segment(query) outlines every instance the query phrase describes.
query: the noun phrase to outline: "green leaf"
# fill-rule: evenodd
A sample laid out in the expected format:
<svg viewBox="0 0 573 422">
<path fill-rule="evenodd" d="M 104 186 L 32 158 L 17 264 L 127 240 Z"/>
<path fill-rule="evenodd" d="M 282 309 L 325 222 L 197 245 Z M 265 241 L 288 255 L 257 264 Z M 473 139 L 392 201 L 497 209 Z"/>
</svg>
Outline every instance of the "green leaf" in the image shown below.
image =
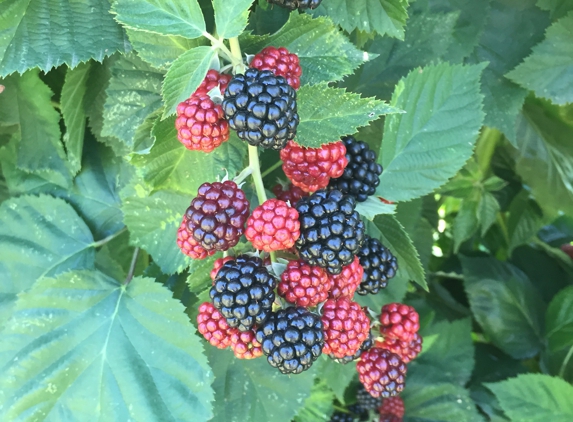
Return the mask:
<svg viewBox="0 0 573 422">
<path fill-rule="evenodd" d="M 246 154 L 246 143 L 238 139 L 233 132 L 229 140 L 209 154 L 199 151 L 189 151 L 178 141 L 173 117 L 156 123 L 153 131 L 156 141 L 149 154 L 134 157 L 132 161 L 135 165 L 141 167 L 144 179 L 147 183 L 156 188 L 164 188 L 178 191 L 184 193 L 195 195 L 199 186 L 208 181 L 215 182 L 217 178 L 221 178 L 227 173 L 232 176 L 243 167 L 243 161 Z"/>
<path fill-rule="evenodd" d="M 453 228 L 454 250 L 457 254 L 462 243 L 470 238 L 475 234 L 479 227 L 478 210 L 479 203 L 476 199 L 468 198 L 463 200 L 457 215 L 454 221 Z"/>
<path fill-rule="evenodd" d="M 355 295 L 353 300 L 364 306 L 366 306 L 373 310 L 379 310 L 386 304 L 397 302 L 402 302 L 405 298 L 408 287 L 408 280 L 404 275 L 400 273 L 390 280 L 387 287 L 381 290 L 375 295 L 370 294 L 362 296 L 360 295 Z"/>
<path fill-rule="evenodd" d="M 275 34 L 268 36 L 256 37 L 246 34 L 240 37 L 241 47 L 247 52 L 255 54 L 268 46 L 281 46 L 298 55 L 303 72 L 301 78 L 301 84 L 316 84 L 322 82 L 336 81 L 351 73 L 366 60 L 364 53 L 356 48 L 339 30 L 330 19 L 322 17 L 314 19 L 306 14 L 291 13 L 285 25 L 280 28 Z"/>
<path fill-rule="evenodd" d="M 186 257 L 179 249 L 176 242 L 177 232 L 182 220 L 183 215 L 190 203 L 189 196 L 167 191 L 158 191 L 149 196 L 137 197 L 136 196 L 124 198 L 122 208 L 124 215 L 124 221 L 130 232 L 130 242 L 134 245 L 142 248 L 147 251 L 165 274 L 171 274 L 182 271 L 190 264 L 190 258 Z"/>
<path fill-rule="evenodd" d="M 329 420 L 334 408 L 333 399 L 334 397 L 332 391 L 327 383 L 321 380 L 321 381 L 315 383 L 311 390 L 309 398 L 308 396 L 304 403 L 304 407 L 300 410 L 294 418 L 294 422 L 325 422 Z"/>
<path fill-rule="evenodd" d="M 471 336 L 471 319 L 462 319 L 451 322 L 443 321 L 435 324 L 422 332 L 424 341 L 422 353 L 408 365 L 408 373 L 407 382 L 429 385 L 444 382 L 456 384 L 463 387 L 470 379 L 474 365 L 474 349 Z"/>
<path fill-rule="evenodd" d="M 567 422 L 573 420 L 573 387 L 562 379 L 540 374 L 524 374 L 501 382 L 486 385 L 496 396 L 506 414 L 513 420 L 526 420 L 530 422 L 541 422 L 545 421 L 560 422 Z"/>
<path fill-rule="evenodd" d="M 126 52 L 130 49 L 122 30 L 109 13 L 110 5 L 109 0 L 6 0 L 0 16 L 0 26 L 2 33 L 0 40 L 0 76 L 5 76 L 14 72 L 24 73 L 27 69 L 36 68 L 46 71 L 65 63 L 72 68 L 92 58 L 99 61 L 117 51 Z"/>
<path fill-rule="evenodd" d="M 481 231 L 481 236 L 484 237 L 489 229 L 493 224 L 496 220 L 498 213 L 500 210 L 500 206 L 495 197 L 490 193 L 486 191 L 482 193 L 481 199 L 479 204 L 478 213 L 478 218 L 480 223 Z"/>
<path fill-rule="evenodd" d="M 485 420 L 478 412 L 473 401 L 466 390 L 462 387 L 457 385 L 445 383 L 433 384 L 415 384 L 409 385 L 407 382 L 405 390 L 401 395 L 405 403 L 406 413 L 404 418 L 404 422 L 427 422 L 431 421 L 448 422 L 482 422 Z"/>
<path fill-rule="evenodd" d="M 179 103 L 188 99 L 193 92 L 198 88 L 208 71 L 211 63 L 216 54 L 216 50 L 208 46 L 199 46 L 185 52 L 173 63 L 166 75 L 162 90 L 165 105 L 165 109 L 163 115 L 163 119 L 175 112 Z"/>
<path fill-rule="evenodd" d="M 573 215 L 573 187 L 570 182 L 573 178 L 573 168 L 570 163 L 573 158 L 573 145 L 570 141 L 573 136 L 573 124 L 568 124 L 559 117 L 557 108 L 533 100 L 527 102 L 524 108 L 524 113 L 518 117 L 515 155 L 516 171 L 530 188 L 533 195 L 548 217 L 556 217 L 560 209 L 567 215 Z"/>
<path fill-rule="evenodd" d="M 510 241 L 508 251 L 510 253 L 517 247 L 529 241 L 536 234 L 543 224 L 542 213 L 536 202 L 530 199 L 528 191 L 523 191 L 513 199 L 509 209 L 509 217 L 507 223 L 508 236 Z"/>
<path fill-rule="evenodd" d="M 483 329 L 485 333 L 495 345 L 514 358 L 521 359 L 531 357 L 537 354 L 541 349 L 544 320 L 545 306 L 536 290 L 527 277 L 519 270 L 512 265 L 500 262 L 492 258 L 475 258 L 461 257 L 464 274 L 464 285 L 474 316 Z"/>
<path fill-rule="evenodd" d="M 218 405 L 214 409 L 215 414 L 212 422 L 247 422 L 289 421 L 303 405 L 311 390 L 314 375 L 312 370 L 290 377 L 282 375 L 276 368 L 272 368 L 267 362 L 265 358 L 250 360 L 239 360 L 228 350 L 222 351 L 210 346 L 209 351 L 209 359 L 212 364 L 215 380 L 212 387 L 215 391 L 215 401 Z"/>
<path fill-rule="evenodd" d="M 35 418 L 47 421 L 59 421 L 64 413 L 69 420 L 135 420 L 188 421 L 191 414 L 194 421 L 206 421 L 212 417 L 211 404 L 213 392 L 210 386 L 212 375 L 199 340 L 179 301 L 171 298 L 171 292 L 152 279 L 137 277 L 125 286 L 101 273 L 93 271 L 73 271 L 52 279 L 42 279 L 27 293 L 21 295 L 13 316 L 3 331 L 3 340 L 0 350 L 0 366 L 5 377 L 0 381 L 4 415 L 10 420 Z"/>
<path fill-rule="evenodd" d="M 329 87 L 322 83 L 311 86 L 302 86 L 297 93 L 298 98 L 297 103 L 300 120 L 295 141 L 299 144 L 306 147 L 316 147 L 339 140 L 341 136 L 353 134 L 358 127 L 367 125 L 370 121 L 375 120 L 381 115 L 400 112 L 397 108 L 390 106 L 383 102 L 372 98 L 362 98 L 357 94 L 349 92 L 343 89 Z"/>
<path fill-rule="evenodd" d="M 112 75 L 107 86 L 105 104 L 103 114 L 103 128 L 101 133 L 103 136 L 114 137 L 121 141 L 121 146 L 114 147 L 119 156 L 132 152 L 134 145 L 134 137 L 137 127 L 142 124 L 148 115 L 161 107 L 161 84 L 163 80 L 163 73 L 156 70 L 132 54 L 127 56 L 123 56 L 114 62 L 110 69 Z"/>
<path fill-rule="evenodd" d="M 366 201 L 361 202 L 357 202 L 356 206 L 356 210 L 361 216 L 366 218 L 370 220 L 374 219 L 376 215 L 385 214 L 394 214 L 396 205 L 392 204 L 388 204 L 381 201 L 379 197 L 373 196 L 369 196 Z"/>
<path fill-rule="evenodd" d="M 61 95 L 61 110 L 66 128 L 66 132 L 63 138 L 66 148 L 70 170 L 74 175 L 80 170 L 86 122 L 86 115 L 84 105 L 87 82 L 91 64 L 89 63 L 83 63 L 74 69 L 70 69 L 67 71 Z"/>
<path fill-rule="evenodd" d="M 327 356 L 323 356 L 316 363 L 318 378 L 326 382 L 326 383 L 334 393 L 337 399 L 343 403 L 345 402 L 344 395 L 346 389 L 351 382 L 357 375 L 356 364 L 354 361 L 347 364 L 340 364 L 329 358 Z"/>
<path fill-rule="evenodd" d="M 72 269 L 91 269 L 94 265 L 93 237 L 86 225 L 69 204 L 62 200 L 46 196 L 23 196 L 4 201 L 0 206 L 0 322 L 10 315 L 10 308 L 17 294 L 31 287 L 36 280 L 44 276 L 53 276 Z"/>
<path fill-rule="evenodd" d="M 6 104 L 0 107 L 9 107 L 16 111 L 14 116 L 18 116 L 19 129 L 16 134 L 20 140 L 18 144 L 18 159 L 17 164 L 18 168 L 30 172 L 47 172 L 58 173 L 63 182 L 71 177 L 67 166 L 65 153 L 60 140 L 61 134 L 59 125 L 60 115 L 51 105 L 52 92 L 40 78 L 38 70 L 31 70 L 20 76 L 11 76 L 2 83 L 12 88 L 13 92 L 11 96 L 0 95 L 0 102 Z"/>
<path fill-rule="evenodd" d="M 551 302 L 548 308 L 546 318 L 546 327 L 548 348 L 550 352 L 556 352 L 562 349 L 568 349 L 573 347 L 573 286 L 569 286 L 558 293 Z"/>
<path fill-rule="evenodd" d="M 206 43 L 206 39 L 202 38 L 192 40 L 179 36 L 165 36 L 149 32 L 127 29 L 126 32 L 133 47 L 136 51 L 139 57 L 157 69 L 167 70 L 178 57 L 185 52 L 193 48 Z"/>
<path fill-rule="evenodd" d="M 374 219 L 373 224 L 367 224 L 370 235 L 380 239 L 384 246 L 388 248 L 397 259 L 398 263 L 398 274 L 416 283 L 426 290 L 428 289 L 426 282 L 423 268 L 420 261 L 419 256 L 410 238 L 398 220 L 392 215 L 383 214 L 378 216 Z"/>
<path fill-rule="evenodd" d="M 242 33 L 247 25 L 249 10 L 254 0 L 236 0 L 232 2 L 228 2 L 223 0 L 213 0 L 213 6 L 215 14 L 215 23 L 217 31 L 217 35 L 221 38 L 229 38 L 236 37 Z"/>
<path fill-rule="evenodd" d="M 180 36 L 191 39 L 200 37 L 206 31 L 205 24 L 202 12 L 197 0 L 187 0 L 183 2 L 174 0 L 118 0 L 113 3 L 112 12 L 116 14 L 115 19 L 129 28 L 151 32 L 163 35 L 169 35 Z"/>
<path fill-rule="evenodd" d="M 533 53 L 518 66 L 506 75 L 511 80 L 529 90 L 534 91 L 537 96 L 551 100 L 553 103 L 562 105 L 573 102 L 573 44 L 571 40 L 573 36 L 573 13 L 556 22 L 547 29 L 545 40 L 533 48 Z"/>
<path fill-rule="evenodd" d="M 479 91 L 479 77 L 484 65 L 469 66 L 441 64 L 413 71 L 399 83 L 392 98 L 391 105 L 407 112 L 403 114 L 390 115 L 385 119 L 384 136 L 379 160 L 384 168 L 376 194 L 390 201 L 400 201 L 409 200 L 429 193 L 442 185 L 460 169 L 471 155 L 483 118 L 483 113 L 481 109 L 482 97 Z"/>
<path fill-rule="evenodd" d="M 487 23 L 481 37 L 479 44 L 469 60 L 474 63 L 490 62 L 483 73 L 481 90 L 484 96 L 485 125 L 499 129 L 510 139 L 516 139 L 515 122 L 527 94 L 525 90 L 504 77 L 505 74 L 519 64 L 523 58 L 529 54 L 531 48 L 543 38 L 543 31 L 549 23 L 546 13 L 534 7 L 522 9 L 496 1 L 492 3 Z M 518 43 L 511 42 L 516 39 L 520 39 Z"/>
<path fill-rule="evenodd" d="M 537 0 L 537 6 L 544 10 L 550 11 L 552 18 L 559 18 L 565 15 L 570 11 L 573 10 L 573 3 L 569 0 Z"/>
<path fill-rule="evenodd" d="M 381 35 L 387 35 L 400 39 L 404 39 L 404 28 L 408 16 L 407 12 L 408 0 L 331 0 L 322 3 L 313 13 L 320 15 L 327 15 L 336 23 L 349 33 L 356 29 L 367 32 L 376 32 Z"/>
</svg>

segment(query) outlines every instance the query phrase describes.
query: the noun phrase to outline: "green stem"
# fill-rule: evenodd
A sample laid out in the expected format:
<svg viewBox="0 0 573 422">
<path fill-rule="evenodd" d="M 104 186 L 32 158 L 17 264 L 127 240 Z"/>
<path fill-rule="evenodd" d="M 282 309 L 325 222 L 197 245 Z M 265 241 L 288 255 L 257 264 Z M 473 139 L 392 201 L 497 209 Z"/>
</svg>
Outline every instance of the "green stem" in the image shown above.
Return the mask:
<svg viewBox="0 0 573 422">
<path fill-rule="evenodd" d="M 502 135 L 497 129 L 486 127 L 484 127 L 480 136 L 476 144 L 476 155 L 479 167 L 484 177 L 486 176 L 491 164 L 491 159 L 495 151 L 497 145 Z"/>
<path fill-rule="evenodd" d="M 94 248 L 98 248 L 104 245 L 123 233 L 128 229 L 125 226 L 117 232 L 113 234 L 108 236 L 105 238 L 95 242 L 93 242 L 90 246 Z"/>
<path fill-rule="evenodd" d="M 133 254 L 132 259 L 130 266 L 124 285 L 128 285 L 133 278 L 137 261 L 139 255 L 140 249 L 139 247 L 136 247 Z"/>
<path fill-rule="evenodd" d="M 246 68 L 243 62 L 241 50 L 239 42 L 237 37 L 229 38 L 229 43 L 233 59 L 235 73 L 245 73 Z"/>
<path fill-rule="evenodd" d="M 559 377 L 563 378 L 567 365 L 569 362 L 569 361 L 573 355 L 573 346 L 571 346 L 561 366 L 559 373 Z"/>
<path fill-rule="evenodd" d="M 265 170 L 262 174 L 261 177 L 264 178 L 274 171 L 275 170 L 282 165 L 282 161 L 279 160 L 279 161 L 270 167 Z"/>
<path fill-rule="evenodd" d="M 257 147 L 249 145 L 248 147 L 249 161 L 249 166 L 252 170 L 251 176 L 252 176 L 254 182 L 257 195 L 260 204 L 264 203 L 267 199 L 265 190 L 263 182 L 261 175 L 260 166 Z"/>
<path fill-rule="evenodd" d="M 209 39 L 213 47 L 221 51 L 226 57 L 228 61 L 233 62 L 234 60 L 233 54 L 231 52 L 225 45 L 223 41 L 223 40 L 218 39 L 209 33 L 205 31 L 202 35 L 208 39 Z"/>
</svg>

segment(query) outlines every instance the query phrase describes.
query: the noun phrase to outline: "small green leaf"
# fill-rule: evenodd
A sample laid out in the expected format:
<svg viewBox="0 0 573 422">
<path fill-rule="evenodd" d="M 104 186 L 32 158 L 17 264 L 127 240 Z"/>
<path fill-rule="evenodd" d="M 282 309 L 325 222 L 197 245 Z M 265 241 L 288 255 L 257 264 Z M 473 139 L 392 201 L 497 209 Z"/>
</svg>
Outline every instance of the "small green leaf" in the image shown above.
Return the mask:
<svg viewBox="0 0 573 422">
<path fill-rule="evenodd" d="M 206 31 L 205 24 L 202 12 L 197 0 L 176 1 L 172 0 L 118 0 L 113 3 L 112 12 L 116 14 L 115 19 L 129 28 L 151 32 L 163 35 L 169 35 L 180 36 L 191 39 L 200 37 Z"/>
<path fill-rule="evenodd" d="M 571 40 L 573 36 L 573 13 L 556 22 L 547 29 L 545 40 L 533 48 L 533 53 L 518 66 L 507 74 L 508 78 L 525 88 L 534 92 L 539 97 L 546 98 L 557 104 L 562 105 L 573 102 L 573 44 Z"/>
<path fill-rule="evenodd" d="M 86 116 L 84 104 L 85 99 L 86 87 L 89 75 L 91 63 L 83 63 L 74 69 L 70 69 L 67 71 L 61 95 L 61 110 L 66 128 L 66 132 L 63 138 L 66 148 L 70 170 L 74 175 L 80 170 L 86 122 Z"/>
<path fill-rule="evenodd" d="M 548 308 L 546 318 L 546 326 L 548 346 L 549 351 L 556 352 L 562 349 L 573 347 L 573 285 L 560 291 L 552 300 Z"/>
<path fill-rule="evenodd" d="M 542 334 L 544 323 L 545 306 L 535 288 L 524 274 L 515 267 L 509 264 L 500 262 L 492 258 L 475 258 L 461 257 L 464 274 L 464 285 L 474 316 L 483 329 L 485 333 L 497 347 L 517 359 L 532 357 L 540 351 L 542 344 Z"/>
<path fill-rule="evenodd" d="M 374 219 L 376 215 L 385 214 L 393 214 L 395 211 L 396 205 L 392 204 L 388 204 L 381 201 L 379 197 L 373 196 L 369 196 L 366 201 L 361 202 L 357 202 L 356 207 L 356 211 L 362 216 L 370 220 Z"/>
<path fill-rule="evenodd" d="M 306 147 L 318 147 L 324 144 L 338 141 L 341 136 L 353 134 L 358 127 L 367 125 L 370 121 L 375 120 L 382 114 L 399 113 L 399 110 L 373 98 L 362 98 L 358 95 L 342 89 L 329 87 L 324 83 L 311 86 L 302 86 L 298 92 L 298 111 L 300 120 L 295 141 L 299 144 Z"/>
<path fill-rule="evenodd" d="M 556 422 L 568 422 L 573 420 L 573 387 L 562 379 L 540 374 L 524 374 L 501 382 L 486 385 L 497 397 L 505 413 L 514 421 L 543 422 L 547 421 Z"/>
<path fill-rule="evenodd" d="M 229 38 L 236 37 L 241 34 L 247 25 L 249 10 L 254 0 L 235 0 L 231 2 L 220 0 L 213 0 L 213 6 L 215 14 L 215 23 L 217 31 L 217 35 L 221 38 Z"/>
<path fill-rule="evenodd" d="M 420 261 L 418 253 L 413 245 L 412 241 L 402 226 L 393 215 L 384 214 L 378 216 L 374 219 L 373 224 L 367 224 L 370 235 L 380 239 L 384 246 L 388 248 L 397 259 L 398 265 L 398 274 L 416 283 L 426 290 L 428 289 L 425 278 L 424 271 Z"/>
<path fill-rule="evenodd" d="M 4 375 L 0 381 L 3 413 L 8 420 L 31 419 L 58 421 L 64 413 L 69 420 L 159 420 L 167 422 L 184 422 L 193 414 L 193 421 L 204 422 L 212 417 L 211 402 L 213 398 L 212 375 L 199 340 L 181 305 L 166 288 L 152 279 L 136 277 L 126 286 L 97 271 L 72 271 L 53 279 L 43 278 L 28 292 L 21 295 L 13 315 L 3 331 L 3 339 L 0 351 L 0 366 Z"/>
<path fill-rule="evenodd" d="M 509 210 L 509 217 L 507 223 L 507 228 L 509 239 L 509 254 L 517 247 L 529 241 L 538 231 L 543 225 L 542 213 L 536 202 L 530 199 L 528 191 L 523 191 L 515 197 L 511 203 Z"/>
<path fill-rule="evenodd" d="M 479 225 L 478 214 L 478 209 L 479 203 L 476 199 L 468 198 L 463 200 L 453 225 L 454 250 L 457 253 L 462 243 L 472 237 L 478 229 Z"/>
<path fill-rule="evenodd" d="M 211 47 L 205 46 L 199 46 L 185 52 L 173 63 L 166 75 L 162 88 L 162 92 L 165 104 L 163 119 L 175 112 L 179 103 L 188 99 L 193 92 L 198 88 L 207 73 L 212 60 L 216 54 L 216 50 Z"/>
<path fill-rule="evenodd" d="M 100 61 L 117 51 L 128 52 L 130 47 L 121 28 L 113 19 L 109 12 L 111 3 L 107 0 L 12 0 L 3 2 L 3 7 L 0 13 L 0 26 L 2 33 L 0 40 L 0 78 L 15 72 L 23 73 L 29 69 L 36 68 L 46 71 L 66 63 L 71 69 L 90 59 Z"/>
<path fill-rule="evenodd" d="M 487 232 L 496 220 L 498 213 L 500 210 L 500 206 L 497 200 L 491 193 L 487 192 L 483 192 L 480 200 L 477 214 L 480 225 L 481 231 L 481 237 L 485 236 Z"/>
<path fill-rule="evenodd" d="M 483 118 L 482 105 L 482 97 L 479 91 L 479 78 L 484 65 L 472 66 L 442 64 L 414 70 L 397 85 L 390 105 L 405 110 L 407 113 L 391 115 L 385 119 L 384 136 L 379 160 L 384 168 L 376 194 L 390 201 L 404 201 L 428 194 L 445 183 L 462 167 L 471 155 Z"/>
</svg>

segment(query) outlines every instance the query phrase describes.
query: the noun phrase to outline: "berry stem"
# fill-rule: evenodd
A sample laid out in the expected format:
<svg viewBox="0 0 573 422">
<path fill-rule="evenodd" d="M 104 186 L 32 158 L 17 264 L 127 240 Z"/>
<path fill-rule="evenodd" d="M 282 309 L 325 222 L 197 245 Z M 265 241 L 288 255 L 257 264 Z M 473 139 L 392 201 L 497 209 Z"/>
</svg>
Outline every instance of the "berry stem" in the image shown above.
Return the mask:
<svg viewBox="0 0 573 422">
<path fill-rule="evenodd" d="M 568 364 L 573 355 L 573 346 L 571 346 L 561 366 L 559 373 L 559 377 L 564 378 L 564 374 Z"/>
<path fill-rule="evenodd" d="M 245 73 L 245 66 L 243 63 L 241 50 L 239 42 L 237 37 L 229 38 L 229 43 L 233 59 L 234 73 Z"/>
<path fill-rule="evenodd" d="M 94 248 L 98 248 L 106 244 L 127 230 L 126 226 L 123 227 L 123 228 L 116 232 L 110 235 L 105 238 L 98 241 L 92 243 L 90 246 Z"/>
<path fill-rule="evenodd" d="M 234 62 L 234 57 L 230 50 L 226 47 L 223 41 L 223 40 L 218 39 L 209 33 L 205 31 L 202 35 L 208 39 L 209 39 L 213 47 L 214 48 L 220 50 L 223 54 L 230 62 Z"/>
<path fill-rule="evenodd" d="M 133 278 L 137 261 L 139 255 L 140 249 L 139 247 L 136 247 L 133 254 L 132 259 L 130 266 L 124 285 L 128 285 Z"/>
<path fill-rule="evenodd" d="M 282 165 L 282 161 L 279 160 L 279 161 L 274 164 L 270 167 L 265 170 L 262 174 L 261 177 L 264 178 L 275 170 Z"/>
<path fill-rule="evenodd" d="M 267 199 L 265 190 L 263 182 L 261 175 L 259 159 L 258 154 L 258 148 L 255 146 L 248 145 L 249 161 L 249 166 L 252 170 L 251 177 L 252 175 L 255 186 L 258 199 L 260 204 L 263 204 Z"/>
</svg>

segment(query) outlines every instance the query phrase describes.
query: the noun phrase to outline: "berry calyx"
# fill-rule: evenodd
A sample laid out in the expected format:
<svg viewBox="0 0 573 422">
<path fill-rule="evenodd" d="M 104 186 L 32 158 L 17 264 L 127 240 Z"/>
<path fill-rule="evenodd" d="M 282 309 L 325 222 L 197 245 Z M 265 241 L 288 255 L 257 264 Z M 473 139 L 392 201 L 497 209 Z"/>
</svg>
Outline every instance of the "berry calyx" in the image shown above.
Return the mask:
<svg viewBox="0 0 573 422">
<path fill-rule="evenodd" d="M 198 316 L 197 315 L 198 330 L 210 344 L 218 348 L 223 349 L 231 345 L 231 329 L 223 316 L 210 302 L 205 302 L 200 305 Z"/>
<path fill-rule="evenodd" d="M 288 203 L 290 202 L 291 206 L 295 206 L 298 201 L 303 197 L 308 196 L 308 193 L 302 190 L 300 187 L 290 184 L 286 186 L 282 186 L 281 184 L 277 184 L 272 188 L 272 192 L 276 195 L 277 199 L 281 200 Z"/>
<path fill-rule="evenodd" d="M 381 343 L 380 341 L 376 343 L 376 347 L 388 350 L 400 356 L 400 357 L 404 363 L 408 363 L 414 359 L 418 356 L 422 349 L 422 337 L 416 332 L 412 341 L 407 342 L 394 338 L 386 338 Z"/>
<path fill-rule="evenodd" d="M 312 307 L 326 300 L 332 283 L 325 270 L 319 267 L 312 266 L 300 260 L 290 261 L 281 276 L 281 280 L 278 286 L 278 294 L 289 302 L 302 307 Z"/>
<path fill-rule="evenodd" d="M 397 396 L 393 397 L 390 397 L 383 400 L 381 405 L 379 408 L 379 413 L 384 414 L 393 415 L 399 418 L 403 418 L 405 413 L 405 408 L 404 403 L 401 397 Z"/>
<path fill-rule="evenodd" d="M 256 332 L 257 341 L 262 344 L 263 352 L 267 357 L 268 363 L 284 374 L 298 374 L 310 368 L 314 362 L 321 354 L 324 341 L 322 323 L 319 316 L 312 313 L 301 307 L 290 307 L 273 313 L 264 324 L 260 325 Z"/>
<path fill-rule="evenodd" d="M 296 186 L 307 192 L 313 192 L 319 189 L 327 187 L 331 178 L 341 177 L 348 162 L 345 155 L 346 149 L 343 143 L 339 141 L 323 145 L 318 148 L 306 148 L 299 145 L 292 140 L 287 143 L 285 148 L 280 153 L 280 157 L 283 162 L 282 168 L 289 180 Z"/>
<path fill-rule="evenodd" d="M 387 350 L 376 348 L 375 347 L 363 353 L 360 359 L 357 363 L 357 369 L 360 381 L 368 392 L 374 397 L 383 397 L 385 398 L 395 396 L 402 392 L 405 384 L 406 366 L 399 356 Z"/>
<path fill-rule="evenodd" d="M 234 259 L 234 257 L 232 256 L 226 256 L 228 257 L 220 258 L 216 259 L 214 263 L 213 268 L 210 273 L 210 278 L 214 281 L 220 269 L 224 264 L 225 263 Z"/>
<path fill-rule="evenodd" d="M 389 303 L 391 304 L 384 305 L 381 311 L 380 319 L 381 325 L 380 330 L 381 334 L 387 338 L 400 340 L 404 342 L 409 342 L 414 340 L 416 334 L 419 329 L 419 315 L 413 307 L 404 304 L 396 303 Z"/>
<path fill-rule="evenodd" d="M 355 209 L 356 204 L 354 198 L 343 195 L 340 191 L 334 190 L 329 191 L 320 190 L 308 197 L 302 198 L 295 207 L 299 213 L 300 228 L 301 234 L 295 244 L 301 258 L 309 264 L 319 266 L 326 269 L 330 274 L 340 274 L 343 267 L 352 263 L 357 252 L 362 243 L 365 233 L 364 225 Z"/>
<path fill-rule="evenodd" d="M 291 207 L 283 201 L 276 199 L 269 199 L 261 205 L 255 208 L 247 221 L 245 233 L 247 240 L 251 242 L 256 249 L 268 252 L 292 248 L 300 235 L 300 223 L 298 220 L 299 215 L 297 210 Z"/>
<path fill-rule="evenodd" d="M 196 241 L 207 251 L 224 251 L 236 245 L 243 233 L 243 228 L 249 212 L 249 203 L 244 192 L 232 181 L 205 183 L 199 187 L 198 194 L 192 201 L 186 212 L 187 226 Z"/>
<path fill-rule="evenodd" d="M 332 355 L 336 358 L 343 358 L 347 356 L 352 356 L 359 350 L 363 343 L 368 337 L 370 330 L 370 322 L 367 316 L 358 303 L 350 301 L 347 297 L 338 299 L 330 299 L 326 301 L 322 309 L 322 322 L 324 329 L 324 333 L 325 341 L 323 349 L 323 353 Z"/>
<path fill-rule="evenodd" d="M 362 295 L 378 293 L 380 289 L 387 287 L 388 281 L 395 276 L 398 269 L 397 259 L 379 240 L 366 235 L 364 241 L 359 250 L 357 255 L 360 259 L 360 263 L 364 270 L 363 277 L 361 282 L 357 290 L 358 294 Z"/>
<path fill-rule="evenodd" d="M 230 334 L 230 346 L 233 351 L 235 356 L 239 359 L 254 359 L 263 355 L 262 347 L 256 339 L 255 331 L 251 330 L 242 332 L 237 329 L 231 329 Z"/>
<path fill-rule="evenodd" d="M 260 52 L 254 56 L 250 64 L 251 67 L 261 70 L 267 70 L 272 71 L 275 75 L 284 77 L 295 90 L 300 87 L 300 78 L 302 74 L 302 69 L 297 55 L 289 52 L 289 50 L 283 47 L 278 48 L 270 46 L 265 48 Z"/>
<path fill-rule="evenodd" d="M 217 251 L 208 251 L 203 248 L 193 237 L 191 231 L 188 230 L 187 225 L 187 219 L 188 218 L 184 217 L 178 229 L 177 236 L 177 244 L 183 253 L 193 259 L 204 259 L 213 254 Z"/>
<path fill-rule="evenodd" d="M 276 286 L 275 279 L 271 276 L 260 258 L 240 255 L 234 259 L 224 263 L 217 273 L 213 286 L 210 290 L 210 297 L 214 305 L 226 319 L 229 326 L 233 328 L 237 328 L 241 331 L 249 331 L 256 325 L 260 325 L 269 317 L 275 297 L 274 290 Z"/>
<path fill-rule="evenodd" d="M 329 297 L 334 299 L 343 297 L 352 298 L 356 290 L 362 281 L 364 271 L 357 256 L 355 256 L 351 264 L 343 267 L 341 273 L 336 275 L 330 275 L 333 285 L 332 289 L 330 290 Z"/>
<path fill-rule="evenodd" d="M 271 71 L 248 68 L 244 74 L 236 74 L 229 83 L 225 92 L 222 107 L 230 127 L 237 132 L 239 138 L 246 141 L 251 145 L 278 150 L 283 149 L 288 140 L 294 138 L 299 122 L 299 117 L 297 110 L 296 92 L 283 76 L 275 76 Z"/>
</svg>

